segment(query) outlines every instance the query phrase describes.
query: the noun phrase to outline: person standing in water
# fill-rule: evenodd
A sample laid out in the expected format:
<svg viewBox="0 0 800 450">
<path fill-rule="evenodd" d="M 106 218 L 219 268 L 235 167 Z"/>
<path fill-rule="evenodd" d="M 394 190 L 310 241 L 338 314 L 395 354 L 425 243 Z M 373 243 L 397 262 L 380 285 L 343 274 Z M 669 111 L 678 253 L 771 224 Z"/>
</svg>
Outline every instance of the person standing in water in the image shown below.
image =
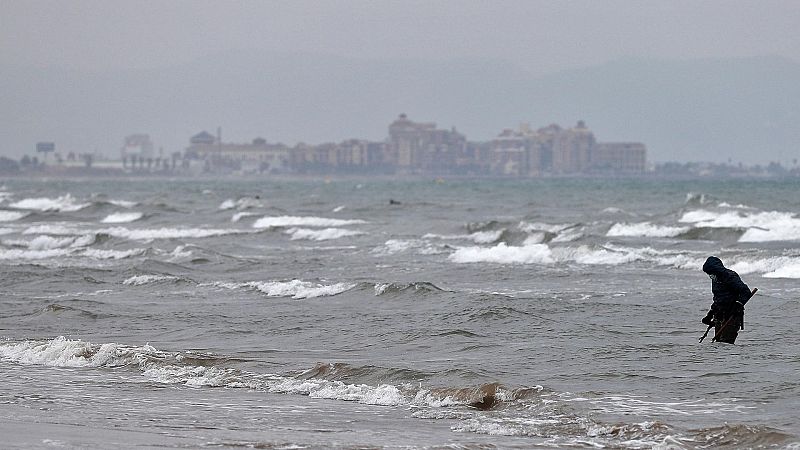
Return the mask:
<svg viewBox="0 0 800 450">
<path fill-rule="evenodd" d="M 707 315 L 702 319 L 702 323 L 716 328 L 714 340 L 733 344 L 737 338 L 739 330 L 744 328 L 744 306 L 752 295 L 749 287 L 744 283 L 736 272 L 725 267 L 719 258 L 712 256 L 705 261 L 702 269 L 712 280 L 713 303 Z"/>
</svg>

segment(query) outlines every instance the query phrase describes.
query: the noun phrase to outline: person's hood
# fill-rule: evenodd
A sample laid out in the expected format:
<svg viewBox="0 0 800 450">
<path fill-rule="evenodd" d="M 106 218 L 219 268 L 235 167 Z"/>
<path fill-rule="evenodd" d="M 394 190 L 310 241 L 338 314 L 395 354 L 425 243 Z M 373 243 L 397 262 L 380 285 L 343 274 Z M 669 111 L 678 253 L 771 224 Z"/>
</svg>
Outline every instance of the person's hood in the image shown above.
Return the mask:
<svg viewBox="0 0 800 450">
<path fill-rule="evenodd" d="M 725 268 L 721 260 L 716 257 L 712 256 L 707 258 L 702 268 L 703 271 L 708 274 L 715 274 L 713 275 L 719 274 L 723 272 Z"/>
</svg>

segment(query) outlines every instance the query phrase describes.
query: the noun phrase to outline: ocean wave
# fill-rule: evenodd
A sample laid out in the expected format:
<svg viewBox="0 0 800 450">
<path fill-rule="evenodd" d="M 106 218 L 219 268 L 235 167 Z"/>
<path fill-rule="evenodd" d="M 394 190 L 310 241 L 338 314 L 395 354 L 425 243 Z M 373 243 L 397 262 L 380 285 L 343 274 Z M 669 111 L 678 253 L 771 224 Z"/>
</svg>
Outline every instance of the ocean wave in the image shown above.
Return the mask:
<svg viewBox="0 0 800 450">
<path fill-rule="evenodd" d="M 29 214 L 23 212 L 15 211 L 0 210 L 0 222 L 10 222 L 18 220 L 27 216 Z"/>
<path fill-rule="evenodd" d="M 689 227 L 678 227 L 655 225 L 648 222 L 642 222 L 640 223 L 615 223 L 608 231 L 606 235 L 610 237 L 675 237 L 688 231 Z"/>
<path fill-rule="evenodd" d="M 233 290 L 245 288 L 255 289 L 265 294 L 270 297 L 290 297 L 296 299 L 303 299 L 337 295 L 356 287 L 356 284 L 346 283 L 337 283 L 329 285 L 314 283 L 295 279 L 290 281 L 254 281 L 241 283 L 223 282 L 219 282 L 213 283 L 214 286 Z"/>
<path fill-rule="evenodd" d="M 748 212 L 738 211 L 718 212 L 706 210 L 697 210 L 684 213 L 678 221 L 686 223 L 693 223 L 695 227 L 747 229 L 739 239 L 740 242 L 793 241 L 800 240 L 800 219 L 793 213 L 775 211 L 763 212 Z"/>
<path fill-rule="evenodd" d="M 444 292 L 445 290 L 429 282 L 412 282 L 410 283 L 378 283 L 373 285 L 374 291 L 376 296 L 380 296 L 386 294 L 394 294 L 408 291 L 412 291 L 417 293 L 421 293 Z"/>
<path fill-rule="evenodd" d="M 115 227 L 99 230 L 97 232 L 107 234 L 114 237 L 136 240 L 172 239 L 191 238 L 202 238 L 247 233 L 250 231 L 235 229 L 214 229 L 192 228 L 170 228 L 146 229 L 132 229 L 121 227 Z"/>
<path fill-rule="evenodd" d="M 629 396 L 583 397 L 549 391 L 540 386 L 509 387 L 500 383 L 488 383 L 469 386 L 431 387 L 423 385 L 435 375 L 406 369 L 351 365 L 340 363 L 320 363 L 306 370 L 283 374 L 251 372 L 231 365 L 241 361 L 214 354 L 161 351 L 150 345 L 136 346 L 113 343 L 97 344 L 60 337 L 50 340 L 32 340 L 0 343 L 0 360 L 19 364 L 91 369 L 100 368 L 124 368 L 139 372 L 142 382 L 215 388 L 246 389 L 276 394 L 304 395 L 309 397 L 354 402 L 371 405 L 414 408 L 413 418 L 443 418 L 455 421 L 452 430 L 459 432 L 544 438 L 547 446 L 584 446 L 622 448 L 761 448 L 791 445 L 795 437 L 780 430 L 762 425 L 731 424 L 679 432 L 665 423 L 651 420 L 631 423 L 605 423 L 575 412 L 571 405 L 588 404 L 592 410 L 634 416 L 669 413 L 715 415 L 722 411 L 742 411 L 743 406 L 725 400 L 653 401 Z M 59 312 L 61 305 L 53 305 L 53 312 Z"/>
<path fill-rule="evenodd" d="M 83 251 L 82 255 L 93 259 L 102 260 L 115 260 L 124 259 L 137 256 L 142 256 L 147 253 L 147 249 L 137 248 L 126 250 L 95 249 L 90 248 Z"/>
<path fill-rule="evenodd" d="M 375 248 L 370 252 L 376 255 L 391 255 L 412 250 L 416 250 L 419 254 L 428 255 L 433 255 L 448 252 L 452 247 L 445 245 L 438 245 L 422 239 L 390 239 L 385 242 L 383 246 Z"/>
<path fill-rule="evenodd" d="M 290 228 L 285 232 L 291 236 L 290 240 L 308 240 L 321 241 L 330 240 L 366 234 L 362 232 L 338 228 L 325 228 L 320 230 L 304 228 Z"/>
<path fill-rule="evenodd" d="M 59 249 L 35 250 L 5 249 L 0 249 L 0 260 L 43 260 L 61 257 L 70 255 L 75 250 L 71 249 L 57 248 Z"/>
<path fill-rule="evenodd" d="M 61 236 L 77 235 L 87 232 L 77 227 L 63 224 L 43 224 L 41 225 L 37 225 L 31 226 L 22 231 L 23 235 L 37 234 Z"/>
<path fill-rule="evenodd" d="M 113 205 L 129 209 L 134 207 L 138 205 L 138 203 L 137 202 L 122 200 L 109 200 L 109 203 Z"/>
<path fill-rule="evenodd" d="M 253 225 L 254 228 L 294 227 L 299 227 L 303 226 L 310 227 L 337 227 L 362 224 L 368 223 L 358 219 L 335 219 L 307 216 L 265 216 L 257 220 Z"/>
<path fill-rule="evenodd" d="M 493 247 L 466 247 L 458 248 L 454 253 L 449 256 L 450 260 L 457 263 L 476 263 L 483 262 L 505 264 L 550 264 L 554 262 L 550 248 L 546 245 L 542 244 L 534 244 L 526 246 L 509 246 L 504 243 L 500 243 Z"/>
<path fill-rule="evenodd" d="M 501 239 L 501 238 L 506 231 L 506 229 L 502 228 L 497 230 L 477 231 L 467 235 L 444 235 L 432 234 L 430 233 L 423 236 L 422 239 L 461 240 L 469 240 L 474 242 L 477 244 L 489 244 L 494 243 Z"/>
<path fill-rule="evenodd" d="M 242 219 L 248 217 L 256 216 L 259 214 L 252 212 L 237 212 L 232 216 L 231 221 L 231 222 L 235 223 L 240 221 Z"/>
<path fill-rule="evenodd" d="M 263 207 L 262 203 L 258 199 L 250 197 L 244 197 L 236 200 L 230 199 L 225 200 L 219 207 L 218 209 L 223 210 L 235 209 L 242 210 L 252 208 L 258 208 Z"/>
<path fill-rule="evenodd" d="M 711 195 L 702 193 L 688 192 L 685 198 L 685 204 L 688 205 L 696 205 L 694 206 L 704 205 L 715 202 L 716 198 Z"/>
<path fill-rule="evenodd" d="M 136 221 L 142 218 L 144 214 L 140 212 L 119 212 L 117 213 L 113 213 L 105 217 L 101 222 L 104 223 L 128 223 Z"/>
<path fill-rule="evenodd" d="M 167 281 L 177 281 L 181 279 L 175 276 L 167 275 L 158 275 L 146 274 L 144 275 L 137 275 L 130 277 L 126 279 L 122 282 L 123 285 L 138 286 L 162 282 Z"/>
<path fill-rule="evenodd" d="M 79 203 L 69 194 L 54 199 L 46 198 L 27 198 L 11 204 L 8 206 L 17 209 L 35 210 L 45 212 L 75 212 L 90 206 L 90 203 Z"/>
</svg>

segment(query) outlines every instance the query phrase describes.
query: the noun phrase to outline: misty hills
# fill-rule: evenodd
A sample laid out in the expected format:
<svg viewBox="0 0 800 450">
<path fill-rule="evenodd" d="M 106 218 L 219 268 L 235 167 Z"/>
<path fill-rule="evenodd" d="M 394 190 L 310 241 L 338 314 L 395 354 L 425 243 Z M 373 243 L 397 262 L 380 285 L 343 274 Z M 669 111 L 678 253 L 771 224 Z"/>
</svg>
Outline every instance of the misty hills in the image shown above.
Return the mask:
<svg viewBox="0 0 800 450">
<path fill-rule="evenodd" d="M 765 162 L 776 160 L 787 162 L 800 156 L 800 63 L 776 57 L 675 61 L 630 58 L 537 78 L 503 60 L 369 60 L 317 55 L 242 51 L 227 53 L 171 67 L 94 73 L 54 68 L 0 67 L 0 132 L 3 138 L 0 154 L 18 156 L 32 151 L 36 141 L 54 140 L 61 151 L 94 151 L 116 155 L 124 136 L 137 132 L 149 133 L 165 153 L 184 149 L 190 136 L 204 129 L 213 132 L 222 125 L 223 140 L 242 143 L 260 135 L 271 142 L 293 144 L 301 140 L 311 144 L 354 138 L 381 140 L 387 135 L 387 125 L 402 111 L 415 121 L 433 121 L 443 128 L 455 127 L 473 141 L 489 140 L 505 128 L 514 128 L 522 121 L 536 127 L 555 122 L 567 126 L 584 119 L 600 141 L 640 141 L 648 145 L 650 160 L 691 160 Z"/>
</svg>

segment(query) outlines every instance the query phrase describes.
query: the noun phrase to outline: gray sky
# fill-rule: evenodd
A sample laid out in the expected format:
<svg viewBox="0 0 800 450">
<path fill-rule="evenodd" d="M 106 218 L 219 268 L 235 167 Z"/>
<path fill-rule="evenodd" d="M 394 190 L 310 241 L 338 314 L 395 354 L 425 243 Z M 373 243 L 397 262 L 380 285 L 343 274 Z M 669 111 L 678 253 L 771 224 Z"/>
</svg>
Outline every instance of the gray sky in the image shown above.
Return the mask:
<svg viewBox="0 0 800 450">
<path fill-rule="evenodd" d="M 0 0 L 0 55 L 4 64 L 62 66 L 78 69 L 152 68 L 183 62 L 230 49 L 257 49 L 378 58 L 436 58 L 489 57 L 509 60 L 536 74 L 596 64 L 626 56 L 647 56 L 661 59 L 774 55 L 800 60 L 800 1 L 466 1 L 433 1 L 429 0 L 377 1 L 182 1 L 62 1 Z"/>
<path fill-rule="evenodd" d="M 193 133 L 222 126 L 229 141 L 244 142 L 261 135 L 270 141 L 318 143 L 352 138 L 383 139 L 388 123 L 401 111 L 418 120 L 459 127 L 471 140 L 485 140 L 521 122 L 570 124 L 585 118 L 601 140 L 632 140 L 647 143 L 650 160 L 792 161 L 796 156 L 800 91 L 796 81 L 800 59 L 800 1 L 670 0 L 666 1 L 340 0 L 232 1 L 0 0 L 0 66 L 8 67 L 0 76 L 0 154 L 21 156 L 42 140 L 56 141 L 59 151 L 118 153 L 124 135 L 145 132 L 167 152 L 182 150 Z"/>
</svg>

